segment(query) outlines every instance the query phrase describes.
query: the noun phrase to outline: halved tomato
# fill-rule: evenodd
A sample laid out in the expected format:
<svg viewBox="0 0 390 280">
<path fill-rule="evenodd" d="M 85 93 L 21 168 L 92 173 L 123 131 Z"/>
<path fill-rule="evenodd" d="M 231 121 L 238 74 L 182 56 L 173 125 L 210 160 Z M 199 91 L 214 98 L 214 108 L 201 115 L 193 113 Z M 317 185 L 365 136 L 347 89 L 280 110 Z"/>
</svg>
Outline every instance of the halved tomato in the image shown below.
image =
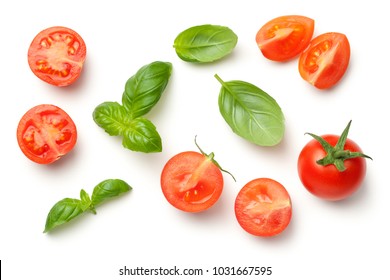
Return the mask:
<svg viewBox="0 0 390 280">
<path fill-rule="evenodd" d="M 216 203 L 222 193 L 224 181 L 221 171 L 217 165 L 213 162 L 212 158 L 198 152 L 186 151 L 173 156 L 165 165 L 161 175 L 161 183 L 162 191 L 165 197 L 170 204 L 179 209 L 186 212 L 198 212 L 206 210 Z"/>
<path fill-rule="evenodd" d="M 306 50 L 301 55 L 299 61 L 299 71 L 302 78 L 319 89 L 327 89 L 335 85 L 342 78 L 348 67 L 350 59 L 350 44 L 345 34 L 334 32 L 322 34 L 312 40 Z"/>
<path fill-rule="evenodd" d="M 28 63 L 33 73 L 42 80 L 50 84 L 57 86 L 66 86 L 72 84 L 79 78 L 86 56 L 86 46 L 84 41 L 80 35 L 70 28 L 59 26 L 54 26 L 39 32 L 33 40 L 28 51 Z"/>
<path fill-rule="evenodd" d="M 249 182 L 241 189 L 236 198 L 235 203 L 235 214 L 238 222 L 243 229 L 252 235 L 266 237 L 277 235 L 286 229 L 290 222 L 292 214 L 292 209 L 291 200 L 289 194 L 282 184 L 272 179 L 266 178 L 258 178 Z"/>
<path fill-rule="evenodd" d="M 295 15 L 286 15 L 288 16 L 283 16 L 272 19 L 260 28 L 256 35 L 256 41 L 259 48 L 265 57 L 271 60 L 281 62 L 289 60 L 299 55 L 308 45 L 313 35 L 314 29 L 314 20 L 305 16 Z"/>
<path fill-rule="evenodd" d="M 19 123 L 17 129 L 17 140 L 20 148 L 27 158 L 39 164 L 48 164 L 54 162 L 74 148 L 77 138 L 77 132 L 75 124 L 68 114 L 57 106 L 46 104 L 42 104 L 32 108 L 24 114 Z"/>
</svg>

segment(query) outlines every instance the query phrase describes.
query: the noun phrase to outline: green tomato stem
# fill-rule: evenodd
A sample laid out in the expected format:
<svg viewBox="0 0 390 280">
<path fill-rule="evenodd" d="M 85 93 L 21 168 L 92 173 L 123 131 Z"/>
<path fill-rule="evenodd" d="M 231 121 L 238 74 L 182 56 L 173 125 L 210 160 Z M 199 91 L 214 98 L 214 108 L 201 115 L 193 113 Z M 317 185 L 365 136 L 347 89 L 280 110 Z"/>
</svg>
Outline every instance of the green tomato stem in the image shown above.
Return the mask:
<svg viewBox="0 0 390 280">
<path fill-rule="evenodd" d="M 329 164 L 334 164 L 337 169 L 341 172 L 345 171 L 346 169 L 344 162 L 345 160 L 358 157 L 368 158 L 372 160 L 369 156 L 359 152 L 352 152 L 348 150 L 344 150 L 345 143 L 346 143 L 349 130 L 352 121 L 349 121 L 348 125 L 344 130 L 335 146 L 334 147 L 331 145 L 321 137 L 311 133 L 307 133 L 319 142 L 326 152 L 327 153 L 325 157 L 317 161 L 317 164 L 324 166 L 331 165 Z"/>
<path fill-rule="evenodd" d="M 215 159 L 214 160 L 215 155 L 212 151 L 210 154 L 206 154 L 200 147 L 197 143 L 196 138 L 198 136 L 195 136 L 195 141 L 194 139 L 195 144 L 201 153 L 202 154 L 207 157 L 208 161 L 209 160 L 217 166 L 221 171 L 226 173 L 230 175 L 236 183 L 236 180 L 234 176 L 228 171 L 223 169 Z"/>
</svg>

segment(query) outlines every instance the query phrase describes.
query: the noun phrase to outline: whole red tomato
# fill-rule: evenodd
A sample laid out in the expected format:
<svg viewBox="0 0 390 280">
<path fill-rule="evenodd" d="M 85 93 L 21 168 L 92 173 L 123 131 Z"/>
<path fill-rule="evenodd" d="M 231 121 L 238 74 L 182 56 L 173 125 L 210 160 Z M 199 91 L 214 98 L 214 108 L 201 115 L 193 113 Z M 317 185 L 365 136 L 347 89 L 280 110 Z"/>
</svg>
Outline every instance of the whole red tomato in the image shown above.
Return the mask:
<svg viewBox="0 0 390 280">
<path fill-rule="evenodd" d="M 300 153 L 298 160 L 298 172 L 300 179 L 304 186 L 309 192 L 318 197 L 323 199 L 336 201 L 344 199 L 352 195 L 361 185 L 366 173 L 366 162 L 365 158 L 371 158 L 362 153 L 361 148 L 353 141 L 347 138 L 347 136 L 351 122 L 350 122 L 341 136 L 328 134 L 320 137 L 309 133 L 314 139 L 310 141 L 305 145 Z"/>
</svg>

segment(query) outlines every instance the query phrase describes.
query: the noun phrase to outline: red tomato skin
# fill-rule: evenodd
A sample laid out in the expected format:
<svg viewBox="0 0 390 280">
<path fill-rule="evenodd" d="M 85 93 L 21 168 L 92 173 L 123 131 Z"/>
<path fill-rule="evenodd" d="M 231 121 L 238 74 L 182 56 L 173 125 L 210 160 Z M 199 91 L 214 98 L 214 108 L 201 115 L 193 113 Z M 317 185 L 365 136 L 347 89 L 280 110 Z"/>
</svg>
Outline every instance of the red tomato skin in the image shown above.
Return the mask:
<svg viewBox="0 0 390 280">
<path fill-rule="evenodd" d="M 314 20 L 305 16 L 295 15 L 288 15 L 284 16 L 278 17 L 269 21 L 260 28 L 256 35 L 256 42 L 260 50 L 265 57 L 270 60 L 280 62 L 284 62 L 292 59 L 298 56 L 309 44 L 314 32 Z"/>
<path fill-rule="evenodd" d="M 319 142 L 314 139 L 306 144 L 300 153 L 298 160 L 298 172 L 301 182 L 308 191 L 319 198 L 331 201 L 337 201 L 345 199 L 349 197 L 359 189 L 364 179 L 366 172 L 366 161 L 363 157 L 359 157 L 345 160 L 344 162 L 346 170 L 342 172 L 338 171 L 336 167 L 333 164 L 325 166 L 317 164 L 316 161 L 326 156 L 326 152 L 325 151 Z M 343 149 L 353 152 L 362 152 L 361 148 L 353 141 L 348 138 Z M 329 134 L 322 136 L 327 142 L 333 146 L 337 143 L 339 136 Z"/>
<path fill-rule="evenodd" d="M 292 205 L 290 196 L 286 189 L 278 182 L 269 178 L 258 178 L 249 182 L 241 189 L 236 198 L 235 203 L 235 212 L 236 218 L 241 227 L 247 232 L 255 236 L 266 237 L 271 237 L 280 234 L 286 229 L 290 222 L 292 217 Z M 251 207 L 255 202 L 259 204 L 259 197 L 265 196 L 265 201 L 262 208 L 263 212 L 259 211 L 251 212 Z"/>
<path fill-rule="evenodd" d="M 207 210 L 215 204 L 219 199 L 222 193 L 224 181 L 220 169 L 204 155 L 200 153 L 191 151 L 186 151 L 178 154 L 169 159 L 162 170 L 160 182 L 163 194 L 169 203 L 176 208 L 185 212 L 199 212 Z M 187 191 L 181 190 L 190 180 L 193 180 L 195 186 Z"/>
<path fill-rule="evenodd" d="M 299 72 L 302 78 L 319 89 L 329 89 L 338 83 L 344 75 L 348 67 L 350 59 L 350 45 L 347 37 L 343 33 L 329 32 L 330 33 L 325 33 L 318 36 L 312 40 L 306 50 L 300 55 L 299 64 Z"/>
<path fill-rule="evenodd" d="M 42 104 L 32 108 L 25 113 L 19 122 L 17 129 L 17 139 L 19 147 L 25 156 L 32 161 L 39 164 L 50 164 L 58 160 L 73 149 L 77 141 L 77 129 L 72 119 L 67 113 L 57 106 L 49 104 Z M 48 116 L 49 116 L 56 116 L 52 118 L 56 123 L 58 119 L 60 122 L 56 124 L 52 123 L 48 125 L 42 120 Z M 40 145 L 36 145 L 36 141 L 40 141 Z"/>
<path fill-rule="evenodd" d="M 79 78 L 86 58 L 86 45 L 82 37 L 75 31 L 69 28 L 61 26 L 54 26 L 43 30 L 36 35 L 30 45 L 28 52 L 28 62 L 31 70 L 38 78 L 52 85 L 60 87 L 71 85 Z"/>
</svg>

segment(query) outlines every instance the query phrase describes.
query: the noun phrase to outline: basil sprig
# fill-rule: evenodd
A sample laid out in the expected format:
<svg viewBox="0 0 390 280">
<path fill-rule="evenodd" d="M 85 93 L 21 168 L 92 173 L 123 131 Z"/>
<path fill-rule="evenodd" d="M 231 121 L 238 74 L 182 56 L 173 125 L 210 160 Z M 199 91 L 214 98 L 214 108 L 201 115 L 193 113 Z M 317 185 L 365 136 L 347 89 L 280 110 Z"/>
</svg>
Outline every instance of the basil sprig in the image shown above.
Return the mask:
<svg viewBox="0 0 390 280">
<path fill-rule="evenodd" d="M 80 199 L 66 198 L 61 200 L 54 205 L 49 212 L 46 221 L 44 233 L 48 232 L 59 226 L 68 222 L 79 216 L 88 210 L 96 214 L 95 207 L 109 199 L 120 195 L 133 189 L 125 181 L 118 179 L 107 179 L 98 184 L 94 189 L 91 198 L 83 188 L 80 192 Z"/>
<path fill-rule="evenodd" d="M 234 133 L 255 144 L 262 146 L 273 146 L 279 143 L 283 139 L 285 128 L 283 112 L 275 99 L 256 86 L 247 82 L 237 80 L 225 82 L 216 74 L 215 76 L 222 86 L 219 95 L 219 108 L 221 114 Z"/>
<path fill-rule="evenodd" d="M 96 124 L 107 132 L 110 136 L 122 136 L 122 145 L 126 148 L 135 151 L 149 153 L 162 151 L 162 142 L 160 136 L 152 122 L 144 117 L 158 102 L 168 83 L 172 69 L 172 64 L 168 62 L 163 62 L 157 61 L 139 68 L 136 74 L 127 80 L 122 98 L 122 104 L 115 102 L 105 102 L 97 106 L 93 113 L 93 118 Z"/>
<path fill-rule="evenodd" d="M 216 61 L 231 53 L 237 44 L 238 38 L 236 34 L 229 28 L 224 26 L 205 24 L 206 25 L 193 26 L 183 31 L 175 38 L 173 47 L 174 47 L 177 54 L 183 61 L 192 62 L 204 63 Z"/>
</svg>

